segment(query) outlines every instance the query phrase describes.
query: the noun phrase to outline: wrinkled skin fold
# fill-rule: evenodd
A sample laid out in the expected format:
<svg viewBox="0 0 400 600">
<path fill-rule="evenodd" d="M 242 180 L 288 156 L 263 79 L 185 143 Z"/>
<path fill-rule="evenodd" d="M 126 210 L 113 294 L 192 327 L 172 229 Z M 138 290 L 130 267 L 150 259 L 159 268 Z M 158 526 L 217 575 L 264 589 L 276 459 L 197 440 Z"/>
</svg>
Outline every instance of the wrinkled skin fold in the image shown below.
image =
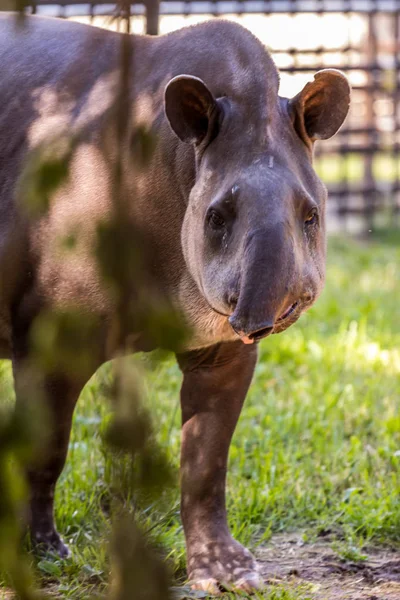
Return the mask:
<svg viewBox="0 0 400 600">
<path fill-rule="evenodd" d="M 54 489 L 66 458 L 73 411 L 82 388 L 98 367 L 128 346 L 131 351 L 150 350 L 157 344 L 142 319 L 155 278 L 158 292 L 180 313 L 190 333 L 177 355 L 182 372 L 182 518 L 187 544 L 188 577 L 194 587 L 217 594 L 224 585 L 251 592 L 262 585 L 253 556 L 230 536 L 226 520 L 225 483 L 229 445 L 252 377 L 260 338 L 286 330 L 316 299 L 324 286 L 326 190 L 312 168 L 313 141 L 331 138 L 341 125 L 348 111 L 350 92 L 345 75 L 335 70 L 320 71 L 293 100 L 278 97 L 279 74 L 262 43 L 239 25 L 217 20 L 154 39 L 136 36 L 129 37 L 131 78 L 126 100 L 129 127 L 122 168 L 127 188 L 119 200 L 124 205 L 124 230 L 133 248 L 145 239 L 149 275 L 127 289 L 131 317 L 116 338 L 110 327 L 118 308 L 110 286 L 102 278 L 93 252 L 99 224 L 109 224 L 112 214 L 112 164 L 120 150 L 112 123 L 112 108 L 117 86 L 122 35 L 73 23 L 30 17 L 18 34 L 11 14 L 0 16 L 0 357 L 12 359 L 18 410 L 25 411 L 36 397 L 35 380 L 42 380 L 41 394 L 49 412 L 45 454 L 27 469 L 30 489 L 29 522 L 33 542 L 66 557 L 68 550 L 54 526 Z M 47 211 L 31 214 L 19 200 L 26 166 L 40 146 L 64 137 L 76 140 L 67 179 L 53 194 Z M 91 360 L 77 361 L 73 369 L 54 361 L 50 370 L 31 362 L 31 343 L 37 320 L 69 308 L 87 316 L 87 331 L 77 330 L 72 354 L 85 351 Z M 136 128 L 152 133 L 155 147 L 148 161 L 138 164 Z M 67 253 L 59 243 L 73 232 L 78 242 Z M 118 271 L 118 259 L 111 268 Z"/>
</svg>

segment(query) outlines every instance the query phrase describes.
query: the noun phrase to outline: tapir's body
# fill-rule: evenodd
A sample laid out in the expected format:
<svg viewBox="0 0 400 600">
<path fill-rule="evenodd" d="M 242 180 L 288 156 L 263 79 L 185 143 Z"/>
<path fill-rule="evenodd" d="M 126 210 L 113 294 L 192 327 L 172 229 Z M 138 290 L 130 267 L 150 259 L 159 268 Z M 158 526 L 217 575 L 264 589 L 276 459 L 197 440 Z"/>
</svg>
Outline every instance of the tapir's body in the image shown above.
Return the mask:
<svg viewBox="0 0 400 600">
<path fill-rule="evenodd" d="M 278 98 L 278 74 L 266 49 L 248 31 L 233 23 L 214 21 L 158 38 L 130 37 L 130 84 L 126 106 L 133 129 L 143 127 L 155 136 L 156 146 L 147 164 L 124 161 L 125 211 L 151 244 L 151 267 L 163 295 L 180 311 L 191 332 L 178 359 L 183 372 L 182 515 L 187 540 L 189 577 L 197 587 L 213 591 L 226 581 L 247 590 L 259 586 L 254 558 L 231 538 L 226 524 L 224 487 L 229 444 L 256 362 L 256 344 L 247 343 L 286 329 L 312 304 L 323 286 L 325 253 L 324 228 L 325 190 L 313 171 L 311 157 L 312 141 L 333 135 L 347 114 L 349 90 L 345 78 L 336 71 L 324 71 L 291 102 Z M 22 369 L 28 354 L 32 323 L 42 310 L 74 309 L 97 317 L 94 369 L 120 349 L 109 342 L 115 308 L 111 291 L 100 275 L 93 251 L 97 225 L 111 216 L 113 175 L 103 151 L 105 146 L 115 160 L 117 138 L 111 137 L 110 116 L 120 81 L 121 35 L 73 23 L 29 17 L 19 31 L 11 15 L 0 17 L 0 357 L 13 359 L 18 399 Z M 73 408 L 81 390 L 92 371 L 75 375 L 57 372 L 46 374 L 46 392 L 54 423 L 47 463 L 30 469 L 31 500 L 30 523 L 34 540 L 65 554 L 66 549 L 53 526 L 53 488 L 65 460 Z M 68 180 L 54 193 L 48 213 L 30 218 L 21 206 L 21 171 L 33 149 L 67 132 L 80 140 L 73 154 Z M 124 332 L 135 351 L 149 346 L 137 321 L 131 330 Z M 73 231 L 79 241 L 69 255 L 59 242 Z"/>
</svg>

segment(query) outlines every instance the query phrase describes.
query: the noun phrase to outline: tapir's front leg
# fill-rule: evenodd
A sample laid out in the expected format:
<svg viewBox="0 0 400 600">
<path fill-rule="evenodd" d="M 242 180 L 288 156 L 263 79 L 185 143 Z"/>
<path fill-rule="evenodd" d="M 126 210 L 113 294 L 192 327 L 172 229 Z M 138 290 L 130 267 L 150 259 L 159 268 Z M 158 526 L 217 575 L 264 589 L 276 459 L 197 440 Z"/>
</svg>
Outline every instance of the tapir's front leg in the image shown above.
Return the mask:
<svg viewBox="0 0 400 600">
<path fill-rule="evenodd" d="M 186 538 L 188 577 L 195 588 L 217 593 L 223 584 L 248 591 L 258 589 L 262 584 L 255 561 L 250 552 L 233 539 L 228 529 L 225 502 L 225 486 L 228 452 L 231 440 L 253 373 L 257 356 L 256 346 L 245 345 L 239 341 L 218 345 L 201 351 L 191 352 L 177 357 L 184 376 L 181 394 L 182 416 L 181 487 L 181 513 Z"/>
</svg>

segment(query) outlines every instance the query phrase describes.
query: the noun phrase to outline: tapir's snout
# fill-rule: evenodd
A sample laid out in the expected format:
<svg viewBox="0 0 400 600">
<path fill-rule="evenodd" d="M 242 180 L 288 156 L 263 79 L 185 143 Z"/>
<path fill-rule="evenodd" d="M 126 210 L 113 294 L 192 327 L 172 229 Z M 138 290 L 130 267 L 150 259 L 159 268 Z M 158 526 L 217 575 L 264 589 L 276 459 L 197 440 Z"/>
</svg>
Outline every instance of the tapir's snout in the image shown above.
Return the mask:
<svg viewBox="0 0 400 600">
<path fill-rule="evenodd" d="M 294 313 L 298 305 L 295 289 L 296 283 L 293 247 L 284 229 L 284 224 L 279 224 L 272 228 L 260 229 L 249 234 L 243 259 L 241 283 L 240 289 L 233 312 L 228 319 L 232 327 L 245 343 L 252 343 L 266 337 L 274 332 L 274 329 Z"/>
<path fill-rule="evenodd" d="M 300 305 L 300 301 L 296 301 L 289 305 L 288 308 L 276 318 L 272 319 L 270 318 L 256 325 L 252 324 L 250 328 L 243 323 L 240 317 L 235 313 L 228 319 L 235 332 L 239 335 L 243 342 L 249 344 L 260 340 L 272 334 L 278 325 L 280 327 L 291 317 L 295 314 L 296 310 Z"/>
</svg>

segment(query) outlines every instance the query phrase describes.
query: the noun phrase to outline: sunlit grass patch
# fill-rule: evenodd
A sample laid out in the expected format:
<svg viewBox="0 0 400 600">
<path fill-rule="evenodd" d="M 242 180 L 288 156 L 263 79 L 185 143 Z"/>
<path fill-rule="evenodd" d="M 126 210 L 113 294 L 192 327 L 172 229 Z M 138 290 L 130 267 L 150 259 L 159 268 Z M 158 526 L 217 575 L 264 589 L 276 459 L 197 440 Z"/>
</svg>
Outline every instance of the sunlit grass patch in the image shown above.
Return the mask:
<svg viewBox="0 0 400 600">
<path fill-rule="evenodd" d="M 345 181 L 352 183 L 360 183 L 365 179 L 366 169 L 366 157 L 359 153 L 354 152 L 342 155 L 333 153 L 324 155 L 317 156 L 315 163 L 315 167 L 318 174 L 326 184 L 336 184 Z M 398 156 L 385 152 L 380 152 L 373 157 L 372 164 L 372 175 L 377 182 L 391 183 L 400 178 L 400 162 Z"/>
</svg>

